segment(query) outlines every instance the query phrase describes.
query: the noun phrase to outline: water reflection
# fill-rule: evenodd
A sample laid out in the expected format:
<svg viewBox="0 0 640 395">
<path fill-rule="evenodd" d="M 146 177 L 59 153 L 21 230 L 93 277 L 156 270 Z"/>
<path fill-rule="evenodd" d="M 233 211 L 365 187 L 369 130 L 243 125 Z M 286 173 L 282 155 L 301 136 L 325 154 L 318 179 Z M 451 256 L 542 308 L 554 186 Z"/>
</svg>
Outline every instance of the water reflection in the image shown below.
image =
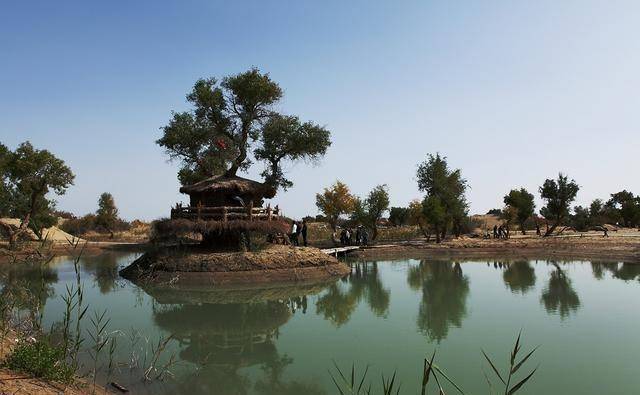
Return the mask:
<svg viewBox="0 0 640 395">
<path fill-rule="evenodd" d="M 525 294 L 535 287 L 536 279 L 535 270 L 528 261 L 518 261 L 514 262 L 503 264 L 506 268 L 503 273 L 503 280 L 505 284 L 513 293 L 518 293 Z"/>
<path fill-rule="evenodd" d="M 58 272 L 49 265 L 33 264 L 22 264 L 18 266 L 14 265 L 3 265 L 0 271 L 0 304 L 3 312 L 8 312 L 14 310 L 26 313 L 29 317 L 28 322 L 32 323 L 38 326 L 41 324 L 43 309 L 47 300 L 55 295 L 55 291 L 53 285 L 58 282 Z M 0 317 L 1 320 L 7 317 Z"/>
<path fill-rule="evenodd" d="M 407 280 L 410 287 L 416 290 L 422 289 L 422 297 L 420 303 L 417 321 L 418 328 L 430 339 L 439 342 L 446 339 L 450 326 L 461 327 L 462 321 L 467 314 L 466 302 L 469 291 L 469 280 L 463 273 L 460 264 L 446 261 L 421 261 L 419 265 L 409 268 Z"/>
<path fill-rule="evenodd" d="M 340 327 L 349 321 L 353 313 L 361 300 L 366 300 L 367 304 L 372 312 L 379 317 L 386 317 L 388 313 L 390 300 L 390 290 L 384 287 L 380 278 L 378 264 L 374 262 L 372 263 L 361 263 L 353 264 L 351 274 L 343 279 L 342 283 L 336 282 L 329 286 L 326 292 L 316 301 L 316 312 L 334 324 L 335 326 Z"/>
<path fill-rule="evenodd" d="M 259 394 L 324 394 L 316 384 L 299 381 L 287 381 L 282 378 L 284 369 L 294 361 L 286 355 L 280 355 L 275 344 L 280 328 L 295 314 L 305 314 L 307 306 L 307 295 L 317 292 L 323 287 L 309 286 L 305 287 L 272 288 L 259 290 L 253 289 L 222 291 L 212 291 L 196 289 L 176 290 L 163 290 L 151 289 L 147 291 L 158 303 L 153 312 L 154 322 L 161 328 L 173 334 L 183 347 L 179 356 L 183 360 L 194 364 L 199 367 L 179 382 L 179 393 L 248 394 L 252 388 Z M 259 365 L 264 375 L 253 382 L 242 369 Z M 222 299 L 230 303 L 216 303 Z"/>
<path fill-rule="evenodd" d="M 83 257 L 80 259 L 80 263 L 85 271 L 91 273 L 97 286 L 102 294 L 106 294 L 115 290 L 118 285 L 118 281 L 121 280 L 118 273 L 119 267 L 119 260 L 117 255 L 113 254 L 102 254 L 97 256 Z"/>
<path fill-rule="evenodd" d="M 548 284 L 542 293 L 541 300 L 545 307 L 547 312 L 559 314 L 563 319 L 569 316 L 571 312 L 575 313 L 580 306 L 580 300 L 576 292 L 571 285 L 571 281 L 565 271 L 561 269 L 557 263 L 552 263 L 556 269 L 551 272 Z"/>
</svg>

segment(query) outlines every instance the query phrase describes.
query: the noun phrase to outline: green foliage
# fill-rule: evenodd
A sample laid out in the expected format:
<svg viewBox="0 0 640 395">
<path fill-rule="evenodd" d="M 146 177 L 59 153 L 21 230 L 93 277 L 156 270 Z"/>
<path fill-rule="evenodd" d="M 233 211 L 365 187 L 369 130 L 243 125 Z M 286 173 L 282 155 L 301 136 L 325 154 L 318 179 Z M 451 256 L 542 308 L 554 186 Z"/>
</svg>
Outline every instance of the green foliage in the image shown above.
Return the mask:
<svg viewBox="0 0 640 395">
<path fill-rule="evenodd" d="M 118 210 L 115 204 L 115 201 L 113 197 L 110 193 L 105 192 L 100 195 L 98 202 L 98 208 L 96 212 L 96 216 L 95 221 L 96 225 L 103 227 L 108 230 L 112 230 L 115 226 L 119 219 L 118 216 Z"/>
<path fill-rule="evenodd" d="M 613 217 L 625 227 L 635 227 L 640 226 L 640 196 L 634 196 L 634 194 L 629 191 L 624 190 L 613 194 L 612 193 L 610 198 L 605 205 L 611 217 Z"/>
<path fill-rule="evenodd" d="M 63 348 L 51 345 L 45 337 L 32 342 L 24 340 L 18 345 L 14 349 L 4 362 L 4 366 L 10 369 L 27 373 L 36 377 L 63 383 L 70 383 L 73 379 L 74 373 L 74 369 L 65 362 L 65 353 Z"/>
<path fill-rule="evenodd" d="M 372 240 L 376 240 L 378 233 L 378 228 L 377 223 L 388 209 L 390 203 L 387 184 L 377 186 L 371 191 L 369 193 L 365 199 L 356 198 L 354 202 L 354 208 L 351 218 L 357 223 L 359 223 L 372 230 Z"/>
<path fill-rule="evenodd" d="M 515 210 L 515 216 L 518 223 L 523 234 L 525 233 L 525 223 L 529 218 L 533 216 L 535 208 L 534 196 L 525 189 L 522 188 L 518 190 L 516 189 L 511 190 L 508 194 L 504 196 L 504 203 Z"/>
<path fill-rule="evenodd" d="M 547 230 L 545 236 L 550 236 L 558 225 L 559 225 L 569 217 L 570 205 L 574 200 L 579 190 L 578 184 L 573 180 L 569 180 L 567 176 L 559 173 L 557 180 L 549 179 L 545 180 L 544 184 L 539 188 L 542 199 L 546 200 L 546 205 L 539 212 L 548 220 L 553 221 L 553 225 Z"/>
<path fill-rule="evenodd" d="M 269 76 L 254 68 L 245 72 L 225 77 L 220 81 L 214 78 L 198 80 L 186 100 L 194 107 L 191 111 L 176 113 L 163 129 L 163 136 L 156 141 L 167 153 L 171 159 L 180 160 L 181 166 L 178 177 L 183 185 L 194 183 L 212 175 L 224 173 L 231 176 L 250 167 L 249 154 L 253 148 L 253 157 L 268 164 L 263 174 L 265 180 L 275 186 L 290 187 L 292 183 L 283 176 L 282 161 L 316 160 L 323 156 L 330 144 L 328 130 L 310 122 L 302 123 L 296 117 L 279 115 L 271 109 L 282 97 L 283 91 Z"/>
<path fill-rule="evenodd" d="M 462 178 L 460 169 L 453 170 L 449 169 L 446 157 L 442 157 L 439 153 L 435 155 L 429 154 L 427 160 L 418 165 L 417 176 L 418 186 L 420 191 L 426 192 L 425 203 L 430 198 L 428 211 L 436 222 L 428 218 L 435 231 L 443 237 L 446 233 L 448 228 L 452 226 L 453 231 L 456 235 L 460 234 L 464 220 L 467 216 L 468 206 L 465 195 L 467 184 L 466 180 Z"/>
<path fill-rule="evenodd" d="M 22 219 L 21 224 L 17 229 L 5 226 L 10 236 L 10 243 L 14 246 L 19 235 L 25 232 L 30 225 L 38 232 L 41 226 L 53 225 L 54 221 L 52 214 L 56 203 L 46 197 L 49 192 L 59 195 L 64 194 L 69 186 L 73 185 L 74 175 L 62 160 L 56 157 L 49 151 L 35 149 L 28 141 L 19 145 L 14 152 L 9 151 L 5 146 L 0 144 L 0 178 L 1 182 L 0 193 L 3 197 L 3 201 L 0 205 L 0 210 L 6 215 Z"/>
<path fill-rule="evenodd" d="M 441 241 L 441 229 L 445 228 L 447 223 L 447 215 L 446 210 L 439 197 L 437 196 L 426 196 L 422 204 L 423 208 L 423 213 L 424 217 L 428 223 L 434 227 L 436 235 L 436 239 L 438 243 Z"/>
<path fill-rule="evenodd" d="M 326 129 L 311 122 L 300 123 L 299 117 L 274 114 L 266 121 L 259 139 L 260 145 L 254 152 L 255 159 L 266 161 L 268 167 L 260 174 L 265 178 L 265 182 L 276 187 L 280 186 L 285 190 L 293 185 L 291 181 L 285 178 L 282 167 L 282 161 L 287 160 L 293 162 L 301 160 L 308 161 L 316 161 L 325 155 L 326 151 L 331 144 L 330 139 L 330 132 Z"/>
<path fill-rule="evenodd" d="M 592 224 L 592 222 L 590 214 L 590 210 L 584 207 L 580 206 L 576 206 L 574 209 L 574 213 L 571 217 L 571 226 L 579 231 L 585 231 L 589 230 L 589 229 Z"/>
<path fill-rule="evenodd" d="M 496 209 L 491 209 L 485 214 L 490 215 L 500 216 L 502 214 L 502 210 L 498 208 L 494 208 Z"/>
<path fill-rule="evenodd" d="M 323 193 L 316 194 L 316 205 L 319 211 L 323 214 L 334 229 L 336 228 L 337 222 L 341 215 L 347 215 L 353 212 L 355 204 L 355 198 L 351 193 L 347 185 L 337 180 L 331 187 L 324 189 Z"/>
<path fill-rule="evenodd" d="M 394 226 L 398 226 L 407 225 L 409 222 L 409 208 L 403 207 L 391 207 L 389 213 L 389 220 Z"/>
</svg>

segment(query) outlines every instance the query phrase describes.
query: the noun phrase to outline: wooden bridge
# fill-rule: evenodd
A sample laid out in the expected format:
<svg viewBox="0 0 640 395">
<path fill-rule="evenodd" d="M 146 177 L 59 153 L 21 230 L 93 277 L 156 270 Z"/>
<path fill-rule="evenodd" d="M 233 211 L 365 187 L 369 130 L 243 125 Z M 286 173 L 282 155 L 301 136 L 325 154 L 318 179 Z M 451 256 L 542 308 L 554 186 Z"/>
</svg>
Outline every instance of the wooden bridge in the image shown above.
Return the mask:
<svg viewBox="0 0 640 395">
<path fill-rule="evenodd" d="M 183 218 L 194 220 L 210 220 L 227 222 L 228 221 L 270 221 L 280 218 L 281 212 L 278 206 L 272 208 L 269 206 L 265 207 L 255 207 L 251 204 L 246 207 L 231 206 L 231 207 L 226 206 L 218 207 L 196 206 L 197 207 L 177 205 L 171 209 L 171 219 Z"/>
<path fill-rule="evenodd" d="M 324 249 L 320 250 L 324 253 L 330 255 L 338 256 L 339 255 L 346 255 L 346 254 L 360 249 L 362 247 L 358 246 L 344 246 L 346 247 L 341 247 Z"/>
</svg>

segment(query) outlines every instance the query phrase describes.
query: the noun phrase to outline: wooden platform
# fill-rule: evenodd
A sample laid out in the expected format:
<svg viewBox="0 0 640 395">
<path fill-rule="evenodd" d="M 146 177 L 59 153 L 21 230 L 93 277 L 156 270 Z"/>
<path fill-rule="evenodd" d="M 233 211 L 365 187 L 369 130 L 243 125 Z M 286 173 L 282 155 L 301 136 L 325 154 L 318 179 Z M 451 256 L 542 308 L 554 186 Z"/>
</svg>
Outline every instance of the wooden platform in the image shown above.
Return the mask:
<svg viewBox="0 0 640 395">
<path fill-rule="evenodd" d="M 331 255 L 343 255 L 353 251 L 359 250 L 362 247 L 358 246 L 345 246 L 347 247 L 342 247 L 323 249 L 321 251 L 326 254 Z"/>
</svg>

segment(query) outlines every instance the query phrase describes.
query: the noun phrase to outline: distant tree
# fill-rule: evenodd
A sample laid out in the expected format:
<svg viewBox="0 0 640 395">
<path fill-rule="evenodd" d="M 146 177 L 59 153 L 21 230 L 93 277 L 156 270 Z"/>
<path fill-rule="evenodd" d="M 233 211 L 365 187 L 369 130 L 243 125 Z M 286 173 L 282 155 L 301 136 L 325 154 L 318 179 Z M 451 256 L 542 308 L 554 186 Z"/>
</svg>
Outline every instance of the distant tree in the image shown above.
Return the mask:
<svg viewBox="0 0 640 395">
<path fill-rule="evenodd" d="M 0 217 L 6 217 L 10 216 L 11 210 L 11 190 L 9 176 L 9 165 L 12 153 L 6 146 L 0 143 Z"/>
<path fill-rule="evenodd" d="M 628 191 L 624 190 L 613 194 L 612 193 L 610 198 L 607 202 L 605 206 L 613 213 L 618 221 L 625 227 L 637 227 L 640 223 L 640 197 L 634 195 Z"/>
<path fill-rule="evenodd" d="M 571 226 L 579 231 L 587 231 L 592 224 L 592 220 L 589 209 L 581 206 L 575 206 L 574 209 L 574 213 L 571 217 Z"/>
<path fill-rule="evenodd" d="M 334 230 L 336 229 L 337 223 L 341 215 L 348 215 L 353 212 L 355 203 L 355 198 L 351 193 L 347 185 L 339 181 L 338 181 L 330 187 L 324 189 L 323 193 L 319 194 L 316 194 L 316 205 L 318 209 L 326 218 Z"/>
<path fill-rule="evenodd" d="M 378 222 L 389 207 L 389 197 L 387 184 L 376 186 L 368 195 L 365 199 L 356 198 L 352 215 L 353 220 L 360 223 L 368 228 L 372 230 L 372 240 L 376 240 L 378 235 Z"/>
<path fill-rule="evenodd" d="M 573 180 L 569 180 L 567 176 L 559 173 L 557 180 L 549 179 L 545 180 L 544 184 L 540 188 L 541 197 L 546 201 L 546 205 L 539 211 L 548 221 L 552 221 L 552 224 L 545 233 L 545 237 L 550 236 L 558 226 L 568 219 L 570 212 L 570 205 L 575 199 L 580 186 Z"/>
<path fill-rule="evenodd" d="M 535 208 L 534 196 L 525 189 L 522 188 L 518 190 L 516 189 L 511 190 L 508 194 L 504 196 L 504 203 L 515 210 L 515 217 L 520 227 L 521 233 L 525 235 L 525 224 L 527 220 L 533 216 Z"/>
<path fill-rule="evenodd" d="M 433 212 L 433 208 L 438 208 L 435 212 L 442 211 L 444 216 L 441 220 L 438 215 L 438 225 L 429 220 L 430 223 L 440 231 L 440 238 L 444 238 L 450 225 L 453 231 L 457 237 L 460 233 L 467 215 L 468 207 L 465 195 L 467 184 L 466 180 L 462 178 L 460 169 L 452 170 L 449 169 L 446 158 L 437 154 L 428 156 L 427 160 L 418 165 L 417 176 L 418 186 L 420 191 L 426 192 L 425 203 L 429 197 L 437 198 L 430 201 L 430 208 L 426 211 Z"/>
<path fill-rule="evenodd" d="M 282 161 L 288 161 L 293 162 L 301 160 L 306 161 L 317 161 L 324 155 L 331 144 L 330 139 L 330 132 L 324 128 L 310 122 L 301 123 L 298 117 L 274 114 L 266 121 L 260 136 L 260 146 L 254 150 L 255 159 L 264 160 L 267 164 L 267 168 L 262 172 L 265 182 L 276 187 L 281 187 L 285 190 L 294 185 L 291 181 L 285 178 L 282 168 Z"/>
<path fill-rule="evenodd" d="M 37 224 L 34 228 L 39 231 L 41 225 L 50 220 L 55 206 L 54 202 L 46 197 L 48 193 L 52 192 L 58 195 L 64 194 L 69 186 L 73 185 L 74 175 L 64 162 L 56 157 L 49 151 L 36 149 L 28 142 L 24 142 L 13 152 L 8 151 L 5 147 L 0 149 L 3 163 L 1 168 L 2 174 L 3 193 L 8 195 L 8 211 L 10 215 L 21 219 L 20 224 L 17 226 L 1 223 L 8 235 L 11 247 L 15 247 L 18 238 L 25 233 L 30 226 Z"/>
<path fill-rule="evenodd" d="M 283 95 L 282 88 L 268 76 L 254 68 L 245 72 L 225 77 L 220 81 L 214 78 L 198 80 L 186 100 L 195 107 L 190 111 L 174 113 L 168 125 L 162 128 L 164 134 L 156 143 L 164 148 L 171 159 L 180 160 L 181 166 L 178 177 L 183 186 L 217 174 L 235 176 L 238 170 L 246 170 L 251 166 L 250 153 L 257 160 L 265 162 L 267 168 L 262 174 L 271 185 L 287 188 L 293 184 L 283 176 L 282 161 L 315 160 L 324 155 L 329 144 L 329 131 L 310 122 L 302 123 L 296 117 L 284 116 L 276 113 L 273 108 Z"/>
<path fill-rule="evenodd" d="M 485 214 L 487 215 L 491 215 L 500 216 L 502 213 L 502 209 L 496 208 L 492 209 L 491 209 Z"/>
<path fill-rule="evenodd" d="M 518 212 L 517 209 L 507 204 L 502 211 L 500 217 L 503 221 L 506 229 L 506 237 L 509 238 L 510 236 L 510 231 L 513 224 L 517 220 L 517 216 Z"/>
<path fill-rule="evenodd" d="M 419 230 L 427 239 L 429 242 L 431 235 L 431 228 L 428 223 L 425 215 L 423 210 L 423 206 L 421 201 L 416 199 L 410 202 L 408 207 L 407 220 L 408 224 L 411 225 L 418 226 Z"/>
<path fill-rule="evenodd" d="M 436 242 L 440 244 L 442 236 L 446 231 L 447 219 L 447 215 L 446 210 L 439 197 L 435 195 L 430 195 L 425 198 L 422 204 L 423 208 L 423 213 L 426 220 L 432 227 L 436 236 Z"/>
<path fill-rule="evenodd" d="M 409 209 L 404 207 L 391 207 L 389 211 L 389 221 L 395 226 L 399 226 L 406 225 L 408 222 Z"/>
<path fill-rule="evenodd" d="M 101 227 L 105 229 L 113 235 L 113 231 L 119 221 L 118 212 L 113 195 L 107 192 L 105 192 L 100 195 L 98 202 L 98 208 L 96 212 L 96 217 L 95 222 L 96 226 Z"/>
</svg>

